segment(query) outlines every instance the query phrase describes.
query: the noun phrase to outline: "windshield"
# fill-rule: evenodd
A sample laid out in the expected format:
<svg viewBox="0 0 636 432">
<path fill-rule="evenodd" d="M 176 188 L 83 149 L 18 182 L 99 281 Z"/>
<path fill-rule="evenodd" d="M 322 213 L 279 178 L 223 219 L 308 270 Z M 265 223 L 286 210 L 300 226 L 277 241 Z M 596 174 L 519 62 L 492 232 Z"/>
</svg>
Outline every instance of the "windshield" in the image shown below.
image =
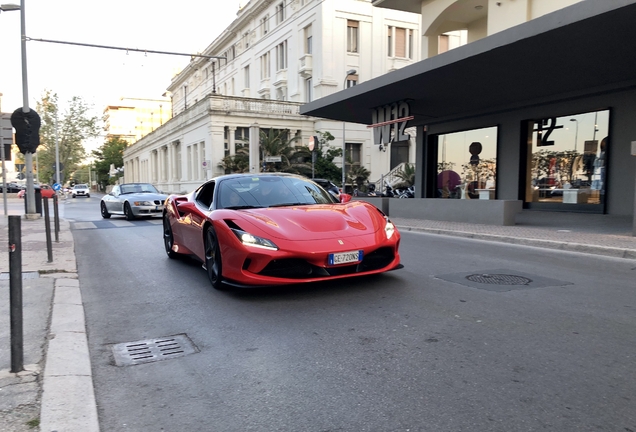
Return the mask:
<svg viewBox="0 0 636 432">
<path fill-rule="evenodd" d="M 235 209 L 248 208 L 275 207 L 297 205 L 332 204 L 337 202 L 332 196 L 312 182 L 296 177 L 260 176 L 245 176 L 226 180 L 221 183 L 219 193 L 220 193 L 218 207 Z"/>
<path fill-rule="evenodd" d="M 121 185 L 120 189 L 122 194 L 141 193 L 152 193 L 159 194 L 158 190 L 151 184 L 143 183 L 136 183 L 134 184 L 125 184 Z"/>
</svg>

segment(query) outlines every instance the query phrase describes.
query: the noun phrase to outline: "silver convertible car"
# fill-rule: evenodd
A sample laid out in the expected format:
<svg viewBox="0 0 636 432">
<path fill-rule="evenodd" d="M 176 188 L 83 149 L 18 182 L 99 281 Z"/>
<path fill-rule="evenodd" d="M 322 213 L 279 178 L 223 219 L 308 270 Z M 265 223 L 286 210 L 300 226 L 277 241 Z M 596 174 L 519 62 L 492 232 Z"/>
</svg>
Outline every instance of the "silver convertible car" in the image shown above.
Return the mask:
<svg viewBox="0 0 636 432">
<path fill-rule="evenodd" d="M 146 183 L 127 183 L 114 186 L 111 192 L 103 197 L 100 204 L 101 214 L 103 218 L 109 218 L 113 215 L 124 215 L 129 221 L 139 217 L 162 216 L 164 205 L 167 195 L 160 193 L 152 184 Z"/>
</svg>

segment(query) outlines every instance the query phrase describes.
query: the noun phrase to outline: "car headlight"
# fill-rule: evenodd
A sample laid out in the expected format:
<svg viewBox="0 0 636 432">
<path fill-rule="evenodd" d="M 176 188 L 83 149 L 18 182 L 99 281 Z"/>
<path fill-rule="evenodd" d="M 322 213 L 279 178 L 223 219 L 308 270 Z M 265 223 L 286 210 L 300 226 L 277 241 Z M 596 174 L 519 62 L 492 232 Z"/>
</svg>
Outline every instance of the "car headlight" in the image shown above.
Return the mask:
<svg viewBox="0 0 636 432">
<path fill-rule="evenodd" d="M 135 201 L 132 203 L 136 206 L 153 206 L 154 204 L 153 202 L 149 201 Z"/>
<path fill-rule="evenodd" d="M 256 236 L 242 230 L 236 229 L 232 229 L 232 231 L 243 245 L 261 248 L 272 250 L 278 250 L 278 247 L 274 243 L 267 239 Z"/>
<path fill-rule="evenodd" d="M 395 227 L 391 221 L 387 218 L 385 216 L 386 224 L 384 230 L 385 228 L 385 233 L 387 237 L 387 239 L 390 239 L 393 235 L 395 231 Z"/>
</svg>

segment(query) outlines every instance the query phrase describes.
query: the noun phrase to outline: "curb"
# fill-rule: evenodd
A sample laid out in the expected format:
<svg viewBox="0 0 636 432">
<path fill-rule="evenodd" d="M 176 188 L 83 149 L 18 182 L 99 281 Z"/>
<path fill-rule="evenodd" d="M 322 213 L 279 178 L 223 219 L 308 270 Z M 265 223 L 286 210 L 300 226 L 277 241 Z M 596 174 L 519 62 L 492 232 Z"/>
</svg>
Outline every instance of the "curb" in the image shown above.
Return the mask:
<svg viewBox="0 0 636 432">
<path fill-rule="evenodd" d="M 451 236 L 496 242 L 553 249 L 558 250 L 573 252 L 602 255 L 611 257 L 636 260 L 636 249 L 610 247 L 567 242 L 539 239 L 519 238 L 489 234 L 482 234 L 463 231 L 445 230 L 444 229 L 403 226 L 398 225 L 398 229 L 406 231 L 427 233 L 431 234 Z"/>
</svg>

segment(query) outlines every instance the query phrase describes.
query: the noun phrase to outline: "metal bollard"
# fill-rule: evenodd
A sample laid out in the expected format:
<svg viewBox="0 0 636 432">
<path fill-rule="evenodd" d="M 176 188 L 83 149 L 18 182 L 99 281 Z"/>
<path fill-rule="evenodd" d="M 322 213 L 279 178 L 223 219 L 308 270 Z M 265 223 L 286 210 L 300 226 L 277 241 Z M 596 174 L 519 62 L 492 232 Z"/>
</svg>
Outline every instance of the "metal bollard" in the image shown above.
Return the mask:
<svg viewBox="0 0 636 432">
<path fill-rule="evenodd" d="M 44 197 L 43 201 L 45 224 L 46 241 L 47 247 L 47 255 L 49 263 L 53 262 L 52 249 L 51 235 L 50 228 L 50 222 L 49 213 L 48 198 Z"/>
<path fill-rule="evenodd" d="M 53 196 L 54 214 L 55 238 L 55 243 L 59 243 L 60 222 L 59 220 L 58 201 L 58 197 L 57 193 Z"/>
<path fill-rule="evenodd" d="M 8 216 L 9 240 L 10 297 L 10 318 L 11 348 L 11 373 L 16 373 L 24 370 L 23 349 L 23 322 L 22 289 L 21 232 L 21 220 L 20 216 Z"/>
</svg>

